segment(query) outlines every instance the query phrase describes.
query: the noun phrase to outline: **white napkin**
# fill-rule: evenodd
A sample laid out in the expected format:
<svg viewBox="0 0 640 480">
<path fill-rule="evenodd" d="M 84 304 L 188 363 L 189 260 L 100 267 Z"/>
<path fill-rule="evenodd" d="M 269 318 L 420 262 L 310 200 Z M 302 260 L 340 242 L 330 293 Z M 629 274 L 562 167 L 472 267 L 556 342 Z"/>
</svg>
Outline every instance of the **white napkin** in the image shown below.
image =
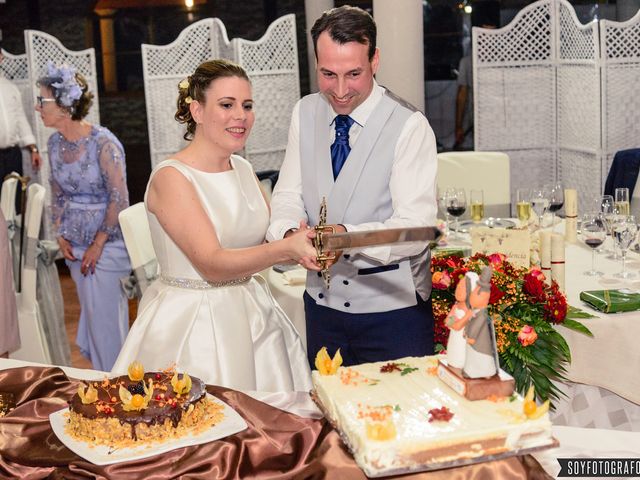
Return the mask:
<svg viewBox="0 0 640 480">
<path fill-rule="evenodd" d="M 285 284 L 292 286 L 299 285 L 303 285 L 306 283 L 307 271 L 303 268 L 295 268 L 297 269 L 288 270 L 282 274 L 283 278 Z"/>
<path fill-rule="evenodd" d="M 577 215 L 578 211 L 577 206 L 577 191 L 574 189 L 565 189 L 564 193 L 565 207 L 565 214 L 566 218 L 565 223 L 565 240 L 570 243 L 577 243 Z"/>
<path fill-rule="evenodd" d="M 547 284 L 551 284 L 551 231 L 539 231 L 540 245 L 540 264 L 542 273 L 545 275 L 545 280 Z"/>
<path fill-rule="evenodd" d="M 561 291 L 565 292 L 565 250 L 564 237 L 559 234 L 555 233 L 551 235 L 550 244 L 550 248 L 551 258 L 550 256 L 551 279 L 556 281 Z"/>
</svg>

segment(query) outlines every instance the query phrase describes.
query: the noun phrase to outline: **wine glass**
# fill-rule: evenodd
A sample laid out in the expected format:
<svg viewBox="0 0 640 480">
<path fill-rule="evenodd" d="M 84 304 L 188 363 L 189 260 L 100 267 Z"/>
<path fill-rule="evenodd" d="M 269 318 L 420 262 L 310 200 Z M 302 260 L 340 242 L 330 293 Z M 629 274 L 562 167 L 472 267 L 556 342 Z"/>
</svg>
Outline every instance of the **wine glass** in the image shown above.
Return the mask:
<svg viewBox="0 0 640 480">
<path fill-rule="evenodd" d="M 607 230 L 604 220 L 599 213 L 589 213 L 583 215 L 581 226 L 581 236 L 584 243 L 592 249 L 592 261 L 591 270 L 584 272 L 584 275 L 591 276 L 601 276 L 603 273 L 595 269 L 595 263 L 596 249 L 606 240 Z"/>
<path fill-rule="evenodd" d="M 444 236 L 447 237 L 449 236 L 449 214 L 447 210 L 446 199 L 447 189 L 443 189 L 437 188 L 437 200 L 439 209 L 444 213 L 445 217 L 445 229 Z"/>
<path fill-rule="evenodd" d="M 543 188 L 541 189 L 533 189 L 531 196 L 531 206 L 537 216 L 539 220 L 540 227 L 542 227 L 542 220 L 545 212 L 549 204 L 549 196 L 547 191 Z"/>
<path fill-rule="evenodd" d="M 549 200 L 548 209 L 552 215 L 552 233 L 555 226 L 555 216 L 556 212 L 560 210 L 564 204 L 564 188 L 560 182 L 543 187 L 549 193 Z"/>
<path fill-rule="evenodd" d="M 614 235 L 615 241 L 620 250 L 622 259 L 622 271 L 613 276 L 624 279 L 628 278 L 635 277 L 634 273 L 626 271 L 626 254 L 628 249 L 636 238 L 638 230 L 634 215 L 621 215 L 622 219 L 615 224 L 614 229 Z"/>
<path fill-rule="evenodd" d="M 447 212 L 455 218 L 455 227 L 456 235 L 459 239 L 459 218 L 466 210 L 466 199 L 465 190 L 461 188 L 452 188 L 447 190 L 446 197 Z"/>
<path fill-rule="evenodd" d="M 479 189 L 471 189 L 470 192 L 470 208 L 471 218 L 474 222 L 478 223 L 483 219 L 484 215 L 484 207 L 483 190 Z"/>
<path fill-rule="evenodd" d="M 615 195 L 615 206 L 618 210 L 621 215 L 630 215 L 629 188 L 616 188 L 614 193 Z"/>
<path fill-rule="evenodd" d="M 531 209 L 531 189 L 525 188 L 517 189 L 516 206 L 517 217 L 521 224 L 522 225 L 526 225 L 530 219 Z"/>
</svg>

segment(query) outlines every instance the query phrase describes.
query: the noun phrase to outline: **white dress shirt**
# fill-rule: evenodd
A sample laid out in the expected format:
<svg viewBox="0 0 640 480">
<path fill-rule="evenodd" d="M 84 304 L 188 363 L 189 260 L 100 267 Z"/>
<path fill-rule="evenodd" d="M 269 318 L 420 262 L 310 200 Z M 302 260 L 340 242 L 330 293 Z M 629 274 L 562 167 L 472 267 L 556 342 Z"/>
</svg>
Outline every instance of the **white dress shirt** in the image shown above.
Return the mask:
<svg viewBox="0 0 640 480">
<path fill-rule="evenodd" d="M 435 224 L 437 210 L 436 195 L 437 153 L 435 136 L 425 116 L 420 112 L 415 112 L 406 123 L 396 145 L 389 187 L 394 211 L 393 215 L 384 222 L 369 222 L 356 225 L 345 224 L 347 231 L 362 231 L 387 228 L 416 227 Z M 307 220 L 302 194 L 302 184 L 299 141 L 300 121 L 298 101 L 293 111 L 285 157 L 271 201 L 271 224 L 267 233 L 267 240 L 281 239 L 289 229 L 298 227 L 300 220 Z M 358 252 L 385 265 L 421 253 L 424 249 L 424 243 L 407 243 L 389 246 L 369 247 Z M 355 120 L 349 131 L 349 142 L 352 149 L 355 145 L 364 126 L 386 90 L 375 82 L 370 96 L 349 115 Z M 331 137 L 326 140 L 327 161 L 331 162 L 330 147 L 335 137 L 335 129 L 331 128 Z M 332 126 L 337 113 L 333 112 L 327 121 Z"/>
<path fill-rule="evenodd" d="M 17 145 L 24 147 L 27 145 L 35 144 L 35 138 L 24 111 L 19 90 L 12 82 L 1 76 L 0 77 L 0 149 L 6 148 Z"/>
</svg>

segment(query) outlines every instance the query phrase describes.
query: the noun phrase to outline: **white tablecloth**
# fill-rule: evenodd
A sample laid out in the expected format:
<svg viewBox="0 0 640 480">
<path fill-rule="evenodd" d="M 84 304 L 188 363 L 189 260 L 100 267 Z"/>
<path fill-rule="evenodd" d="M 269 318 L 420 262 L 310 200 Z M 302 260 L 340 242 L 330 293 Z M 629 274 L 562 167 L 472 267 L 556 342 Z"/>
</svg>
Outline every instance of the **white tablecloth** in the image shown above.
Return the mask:
<svg viewBox="0 0 640 480">
<path fill-rule="evenodd" d="M 640 457 L 640 433 L 622 432 L 613 430 L 552 426 L 552 434 L 560 443 L 560 447 L 539 452 L 533 455 L 550 475 L 555 477 L 559 471 L 559 465 L 556 459 L 570 457 L 600 458 L 617 457 Z M 266 403 L 305 417 L 319 418 L 318 411 L 315 407 L 306 393 L 286 393 L 268 394 L 257 392 L 245 392 Z M 104 378 L 105 372 L 67 367 L 59 367 L 70 377 L 91 380 Z M 0 370 L 38 365 L 43 366 L 50 366 L 10 359 L 0 359 Z"/>
<path fill-rule="evenodd" d="M 623 281 L 612 276 L 621 269 L 620 261 L 609 260 L 604 254 L 597 257 L 596 264 L 598 269 L 605 272 L 604 277 L 588 277 L 582 273 L 591 266 L 591 251 L 584 243 L 566 244 L 566 293 L 569 304 L 594 314 L 597 318 L 580 320 L 595 334 L 592 338 L 560 326 L 558 328 L 568 343 L 573 358 L 566 375 L 570 383 L 561 387 L 568 394 L 557 403 L 553 421 L 558 424 L 585 427 L 614 428 L 620 430 L 640 431 L 640 349 L 638 345 L 640 337 L 640 312 L 607 315 L 593 310 L 579 299 L 580 291 L 624 287 L 640 291 L 640 254 L 629 251 L 627 265 L 629 270 L 637 273 L 635 278 Z M 265 275 L 276 298 L 298 329 L 304 335 L 304 311 L 302 297 L 304 286 L 300 285 L 288 286 L 281 275 L 271 269 Z M 470 247 L 469 235 L 451 246 Z M 555 227 L 557 232 L 562 232 L 563 224 Z M 611 247 L 609 238 L 604 246 Z"/>
</svg>

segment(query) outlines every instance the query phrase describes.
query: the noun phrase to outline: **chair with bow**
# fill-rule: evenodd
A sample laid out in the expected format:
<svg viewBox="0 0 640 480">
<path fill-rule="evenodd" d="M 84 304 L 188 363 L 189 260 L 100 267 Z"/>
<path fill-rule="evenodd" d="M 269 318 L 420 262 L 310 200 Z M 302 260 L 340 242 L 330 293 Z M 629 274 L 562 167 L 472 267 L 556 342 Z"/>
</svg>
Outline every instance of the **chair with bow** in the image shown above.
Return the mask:
<svg viewBox="0 0 640 480">
<path fill-rule="evenodd" d="M 11 354 L 11 358 L 49 364 L 53 362 L 50 353 L 36 294 L 38 244 L 46 191 L 43 186 L 35 183 L 29 186 L 27 190 L 27 201 L 24 224 L 25 234 L 25 246 L 22 253 L 21 286 L 20 290 L 17 294 L 17 304 L 21 344 L 21 348 Z"/>
<path fill-rule="evenodd" d="M 133 275 L 126 279 L 122 279 L 123 287 L 129 298 L 140 298 L 146 289 L 158 276 L 158 264 L 151 237 L 146 210 L 143 202 L 139 202 L 119 212 L 119 220 L 125 243 L 131 262 L 133 270 Z"/>
<path fill-rule="evenodd" d="M 461 151 L 438 153 L 438 163 L 437 186 L 440 191 L 450 187 L 463 188 L 467 191 L 467 196 L 470 189 L 482 189 L 484 193 L 484 205 L 485 217 L 510 217 L 510 160 L 507 154 L 499 152 Z"/>
<path fill-rule="evenodd" d="M 16 249 L 14 238 L 17 238 L 18 226 L 18 222 L 17 213 L 15 207 L 15 201 L 18 182 L 18 174 L 13 172 L 7 176 L 3 182 L 0 194 L 0 209 L 7 223 L 10 246 L 9 250 L 13 260 L 14 266 L 14 281 L 17 287 L 17 270 L 18 266 L 15 249 Z"/>
</svg>

